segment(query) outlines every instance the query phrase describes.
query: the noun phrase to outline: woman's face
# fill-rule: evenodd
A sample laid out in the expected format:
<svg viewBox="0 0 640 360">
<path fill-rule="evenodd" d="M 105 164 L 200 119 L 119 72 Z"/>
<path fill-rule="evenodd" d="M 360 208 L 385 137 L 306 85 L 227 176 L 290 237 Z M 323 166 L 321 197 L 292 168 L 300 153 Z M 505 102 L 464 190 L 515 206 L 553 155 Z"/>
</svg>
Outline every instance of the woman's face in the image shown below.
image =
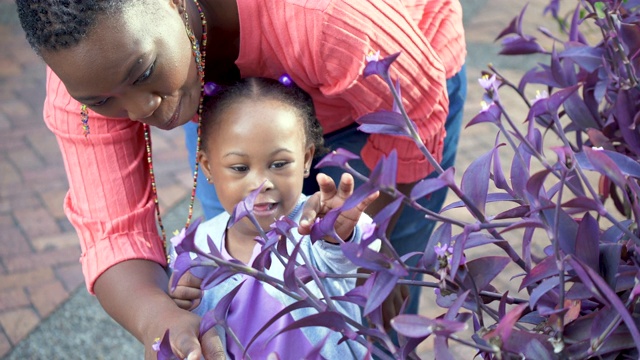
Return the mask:
<svg viewBox="0 0 640 360">
<path fill-rule="evenodd" d="M 183 20 L 177 9 L 171 1 L 135 1 L 117 13 L 98 17 L 96 25 L 78 45 L 63 50 L 43 52 L 43 59 L 62 80 L 71 96 L 97 113 L 113 118 L 127 118 L 164 129 L 171 129 L 184 124 L 194 116 L 198 108 L 200 93 L 200 81 Z"/>
</svg>

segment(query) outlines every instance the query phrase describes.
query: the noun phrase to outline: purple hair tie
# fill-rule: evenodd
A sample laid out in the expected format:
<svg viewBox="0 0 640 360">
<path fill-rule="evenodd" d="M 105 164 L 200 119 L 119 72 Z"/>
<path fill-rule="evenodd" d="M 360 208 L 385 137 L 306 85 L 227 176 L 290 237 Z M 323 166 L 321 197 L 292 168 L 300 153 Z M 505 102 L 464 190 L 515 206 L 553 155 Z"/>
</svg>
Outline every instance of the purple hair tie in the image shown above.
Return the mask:
<svg viewBox="0 0 640 360">
<path fill-rule="evenodd" d="M 219 88 L 219 86 L 212 82 L 207 82 L 204 86 L 204 91 L 205 95 L 210 96 L 212 96 Z"/>
<path fill-rule="evenodd" d="M 289 86 L 293 85 L 293 81 L 289 75 L 285 73 L 286 74 L 281 75 L 278 80 L 282 85 L 289 87 Z"/>
</svg>

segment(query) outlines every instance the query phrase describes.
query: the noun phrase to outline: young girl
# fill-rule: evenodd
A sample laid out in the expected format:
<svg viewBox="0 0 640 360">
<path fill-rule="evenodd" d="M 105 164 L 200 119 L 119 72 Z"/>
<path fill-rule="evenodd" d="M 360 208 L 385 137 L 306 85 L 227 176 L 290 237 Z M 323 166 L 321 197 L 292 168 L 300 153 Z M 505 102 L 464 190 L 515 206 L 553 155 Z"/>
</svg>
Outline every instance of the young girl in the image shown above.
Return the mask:
<svg viewBox="0 0 640 360">
<path fill-rule="evenodd" d="M 204 173 L 209 181 L 215 185 L 221 202 L 226 212 L 198 226 L 196 233 L 196 245 L 205 251 L 209 250 L 208 236 L 225 260 L 235 259 L 250 266 L 263 247 L 255 239 L 260 235 L 254 224 L 246 217 L 227 229 L 234 207 L 257 188 L 262 187 L 255 201 L 253 212 L 263 230 L 268 231 L 275 220 L 285 215 L 299 224 L 306 196 L 302 195 L 303 181 L 308 175 L 315 152 L 323 149 L 322 130 L 314 115 L 313 103 L 308 95 L 295 87 L 282 85 L 278 81 L 261 78 L 248 78 L 216 94 L 206 103 L 202 126 L 202 149 L 198 155 Z M 227 322 L 244 348 L 260 328 L 277 313 L 295 300 L 271 286 L 244 274 L 237 274 L 203 293 L 201 304 L 193 311 L 202 316 L 209 310 L 214 309 L 219 300 L 244 281 L 230 306 Z M 301 359 L 329 334 L 328 340 L 322 351 L 323 356 L 330 359 L 361 358 L 366 350 L 364 346 L 352 340 L 337 344 L 343 335 L 319 326 L 288 331 L 270 340 L 271 336 L 296 320 L 316 313 L 315 309 L 305 308 L 294 311 L 275 322 L 247 349 L 251 358 L 264 358 L 275 351 L 281 359 Z M 315 268 L 326 273 L 356 273 L 355 265 L 344 258 L 335 238 L 312 243 L 309 236 L 301 236 L 294 230 L 303 252 Z M 346 173 L 337 189 L 330 177 L 320 174 L 318 180 L 322 193 L 319 214 L 342 205 L 353 189 L 353 178 Z M 343 213 L 336 223 L 336 234 L 348 241 L 359 241 L 363 233 L 357 223 L 371 220 L 361 212 L 378 196 L 373 195 L 355 208 Z M 331 296 L 343 295 L 355 286 L 355 279 L 324 279 L 323 284 Z M 173 294 L 179 307 L 189 307 L 190 301 L 200 297 L 200 290 L 181 286 Z M 335 302 L 339 311 L 357 321 L 361 319 L 359 308 L 352 304 Z M 271 266 L 264 272 L 275 278 L 283 279 L 284 265 L 272 254 Z M 243 349 L 227 336 L 225 343 L 229 355 L 234 358 L 243 358 Z M 319 298 L 324 297 L 313 281 L 306 284 Z M 285 240 L 291 252 L 294 245 L 289 240 Z M 223 328 L 217 328 L 221 337 L 225 336 Z"/>
</svg>

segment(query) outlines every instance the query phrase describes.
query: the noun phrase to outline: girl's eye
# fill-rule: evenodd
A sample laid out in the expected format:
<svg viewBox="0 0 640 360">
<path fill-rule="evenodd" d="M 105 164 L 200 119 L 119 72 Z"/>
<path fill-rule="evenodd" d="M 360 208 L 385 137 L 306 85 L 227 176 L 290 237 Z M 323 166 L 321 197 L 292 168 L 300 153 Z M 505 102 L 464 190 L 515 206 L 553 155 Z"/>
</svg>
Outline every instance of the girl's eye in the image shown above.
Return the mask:
<svg viewBox="0 0 640 360">
<path fill-rule="evenodd" d="M 133 83 L 136 84 L 143 82 L 149 78 L 152 74 L 155 67 L 155 60 L 144 73 L 140 75 L 140 77 Z"/>
<path fill-rule="evenodd" d="M 274 162 L 272 165 L 273 168 L 281 168 L 287 165 L 289 163 L 285 161 L 280 161 L 278 162 Z"/>
<path fill-rule="evenodd" d="M 231 169 L 237 172 L 244 172 L 248 170 L 248 167 L 243 165 L 238 165 L 234 166 L 231 166 Z"/>
</svg>

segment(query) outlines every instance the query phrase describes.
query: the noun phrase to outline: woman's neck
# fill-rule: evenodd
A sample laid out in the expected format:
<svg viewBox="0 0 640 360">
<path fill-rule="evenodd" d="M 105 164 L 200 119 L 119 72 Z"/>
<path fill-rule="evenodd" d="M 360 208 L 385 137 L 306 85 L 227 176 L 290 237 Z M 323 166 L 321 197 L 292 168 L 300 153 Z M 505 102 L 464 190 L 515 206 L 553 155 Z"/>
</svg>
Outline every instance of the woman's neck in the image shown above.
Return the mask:
<svg viewBox="0 0 640 360">
<path fill-rule="evenodd" d="M 207 21 L 207 51 L 205 73 L 205 80 L 224 85 L 232 84 L 240 79 L 240 73 L 235 64 L 239 54 L 240 28 L 238 9 L 236 0 L 200 0 L 199 2 Z M 198 39 L 202 39 L 202 27 L 197 7 L 193 0 L 186 0 L 191 26 Z"/>
</svg>

